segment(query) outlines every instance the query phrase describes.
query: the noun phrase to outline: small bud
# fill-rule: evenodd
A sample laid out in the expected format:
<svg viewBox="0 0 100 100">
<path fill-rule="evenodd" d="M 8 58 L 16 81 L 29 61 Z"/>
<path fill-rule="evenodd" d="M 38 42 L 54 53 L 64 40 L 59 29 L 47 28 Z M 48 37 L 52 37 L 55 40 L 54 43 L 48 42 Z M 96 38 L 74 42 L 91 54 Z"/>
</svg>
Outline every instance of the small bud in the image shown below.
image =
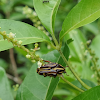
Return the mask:
<svg viewBox="0 0 100 100">
<path fill-rule="evenodd" d="M 19 87 L 19 84 L 15 84 L 17 85 L 13 85 L 14 91 L 17 91 Z"/>
<path fill-rule="evenodd" d="M 52 37 L 49 37 L 50 40 L 52 40 Z"/>
<path fill-rule="evenodd" d="M 19 86 L 19 84 L 16 84 L 17 89 Z"/>
<path fill-rule="evenodd" d="M 35 61 L 37 60 L 32 60 L 33 63 L 37 62 Z"/>
<path fill-rule="evenodd" d="M 11 31 L 9 34 L 9 38 L 14 38 L 16 33 L 14 35 Z"/>
<path fill-rule="evenodd" d="M 40 25 L 42 23 L 39 21 L 37 21 L 37 24 Z"/>
<path fill-rule="evenodd" d="M 29 49 L 33 51 L 35 49 Z"/>
<path fill-rule="evenodd" d="M 35 18 L 31 20 L 35 23 L 36 22 L 37 22 L 37 19 Z M 38 26 L 38 24 L 37 23 L 34 25 Z"/>
<path fill-rule="evenodd" d="M 16 45 L 17 44 L 13 44 L 14 48 Z"/>
<path fill-rule="evenodd" d="M 88 52 L 88 50 L 85 50 L 84 56 L 85 55 L 86 56 Z"/>
<path fill-rule="evenodd" d="M 3 30 L 2 34 L 6 36 L 7 35 L 5 30 L 4 32 Z"/>
<path fill-rule="evenodd" d="M 28 54 L 27 53 L 26 58 L 30 58 L 32 56 Z"/>
<path fill-rule="evenodd" d="M 36 16 L 37 16 L 36 12 L 34 10 L 33 15 Z"/>
<path fill-rule="evenodd" d="M 38 68 L 40 68 L 42 64 L 39 60 L 38 62 L 37 65 L 38 63 Z"/>
<path fill-rule="evenodd" d="M 36 27 L 40 30 L 41 30 L 41 26 Z"/>
<path fill-rule="evenodd" d="M 90 44 L 91 42 L 91 40 L 89 40 L 88 39 L 87 44 Z"/>
<path fill-rule="evenodd" d="M 35 43 L 35 48 L 38 48 L 38 43 Z"/>
<path fill-rule="evenodd" d="M 20 40 L 17 42 L 20 44 L 22 44 L 22 41 Z"/>
<path fill-rule="evenodd" d="M 44 30 L 44 28 L 45 27 L 41 26 L 41 30 Z"/>
<path fill-rule="evenodd" d="M 31 8 L 27 8 L 29 9 L 27 10 L 29 14 L 32 13 L 32 9 Z"/>
<path fill-rule="evenodd" d="M 16 45 L 20 48 L 22 46 L 20 45 Z"/>
<path fill-rule="evenodd" d="M 1 26 L 0 28 L 1 30 Z"/>
<path fill-rule="evenodd" d="M 39 57 L 39 55 L 36 55 L 36 57 Z"/>
<path fill-rule="evenodd" d="M 38 25 L 36 24 L 33 25 L 36 27 L 38 27 Z"/>
<path fill-rule="evenodd" d="M 69 55 L 69 60 L 71 57 L 71 55 Z"/>
<path fill-rule="evenodd" d="M 47 32 L 44 32 L 48 37 L 49 33 Z"/>
<path fill-rule="evenodd" d="M 51 49 L 51 46 L 49 45 L 46 47 L 49 49 Z"/>
<path fill-rule="evenodd" d="M 17 41 L 18 40 L 14 39 L 14 43 L 17 43 Z"/>
<path fill-rule="evenodd" d="M 87 56 L 88 50 L 85 50 L 84 55 L 85 56 Z"/>
</svg>

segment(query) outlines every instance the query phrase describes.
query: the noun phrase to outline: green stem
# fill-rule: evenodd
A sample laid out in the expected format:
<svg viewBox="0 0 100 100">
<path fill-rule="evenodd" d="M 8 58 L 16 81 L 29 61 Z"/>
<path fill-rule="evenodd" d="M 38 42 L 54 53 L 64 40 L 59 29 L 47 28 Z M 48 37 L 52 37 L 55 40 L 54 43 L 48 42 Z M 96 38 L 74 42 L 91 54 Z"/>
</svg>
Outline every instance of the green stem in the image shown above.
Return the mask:
<svg viewBox="0 0 100 100">
<path fill-rule="evenodd" d="M 61 50 L 58 50 L 61 56 L 65 63 L 66 63 L 73 74 L 81 84 L 81 85 L 87 89 L 88 89 L 92 88 L 90 87 L 84 83 L 74 71 L 71 66 L 69 62 L 67 60 L 63 54 Z"/>
<path fill-rule="evenodd" d="M 71 83 L 63 77 L 64 76 L 59 75 L 60 78 L 68 84 L 77 90 L 81 92 L 85 92 L 84 91 L 73 84 Z"/>
<path fill-rule="evenodd" d="M 59 45 L 57 40 L 54 34 L 54 33 L 53 31 L 51 35 L 53 39 L 56 46 L 58 46 Z"/>
</svg>

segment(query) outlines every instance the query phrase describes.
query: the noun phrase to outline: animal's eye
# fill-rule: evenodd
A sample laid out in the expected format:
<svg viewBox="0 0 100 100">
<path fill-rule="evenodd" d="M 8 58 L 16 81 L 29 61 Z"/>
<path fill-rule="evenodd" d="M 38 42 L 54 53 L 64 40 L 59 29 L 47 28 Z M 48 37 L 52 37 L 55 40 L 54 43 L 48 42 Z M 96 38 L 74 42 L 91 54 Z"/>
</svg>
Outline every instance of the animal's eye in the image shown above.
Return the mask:
<svg viewBox="0 0 100 100">
<path fill-rule="evenodd" d="M 62 73 L 66 73 L 65 70 L 65 68 L 59 64 L 55 63 L 48 62 L 50 63 L 43 65 L 39 68 L 37 68 L 37 72 L 39 75 L 43 75 L 44 77 L 48 76 L 52 77 L 56 77 L 59 73 L 60 76 Z"/>
</svg>

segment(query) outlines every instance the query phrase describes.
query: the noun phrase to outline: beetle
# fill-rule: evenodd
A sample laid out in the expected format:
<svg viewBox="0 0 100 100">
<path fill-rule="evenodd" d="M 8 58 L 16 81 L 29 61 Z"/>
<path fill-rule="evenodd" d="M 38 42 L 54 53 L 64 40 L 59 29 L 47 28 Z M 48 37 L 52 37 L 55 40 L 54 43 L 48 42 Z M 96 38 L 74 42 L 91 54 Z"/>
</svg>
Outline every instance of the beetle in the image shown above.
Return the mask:
<svg viewBox="0 0 100 100">
<path fill-rule="evenodd" d="M 46 69 L 37 68 L 37 72 L 39 75 L 43 75 L 44 77 L 48 76 L 52 77 L 56 77 L 57 76 L 57 72 L 55 70 L 51 69 L 48 69 L 44 70 Z"/>
<path fill-rule="evenodd" d="M 40 68 L 37 68 L 37 72 L 39 75 L 43 75 L 44 77 L 48 76 L 53 77 L 55 78 L 58 74 L 61 75 L 62 73 L 66 73 L 65 69 L 62 65 L 48 61 L 43 60 L 43 61 L 48 62 L 50 63 L 42 65 Z"/>
</svg>

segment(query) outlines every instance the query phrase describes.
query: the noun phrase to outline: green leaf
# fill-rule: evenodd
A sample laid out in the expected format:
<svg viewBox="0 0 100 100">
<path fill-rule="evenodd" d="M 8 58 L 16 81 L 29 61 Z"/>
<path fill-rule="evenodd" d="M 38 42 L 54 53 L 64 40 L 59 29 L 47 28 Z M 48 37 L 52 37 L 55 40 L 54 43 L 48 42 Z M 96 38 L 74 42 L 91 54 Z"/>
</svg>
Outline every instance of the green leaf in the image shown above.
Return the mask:
<svg viewBox="0 0 100 100">
<path fill-rule="evenodd" d="M 34 7 L 38 16 L 40 19 L 45 28 L 52 34 L 54 33 L 54 29 L 55 19 L 57 11 L 59 5 L 61 0 L 49 0 L 49 2 L 45 2 L 43 3 L 44 0 L 33 0 Z"/>
<path fill-rule="evenodd" d="M 5 72 L 3 68 L 0 67 L 0 100 L 14 100 L 12 95 L 11 92 L 9 83 Z"/>
<path fill-rule="evenodd" d="M 80 43 L 86 43 L 86 39 L 85 38 L 79 29 L 76 29 L 69 32 L 69 33 L 65 35 L 64 40 L 65 41 L 69 39 L 70 38 L 72 38 L 72 40 L 75 40 L 68 45 L 70 49 L 70 51 L 71 59 L 69 60 L 73 61 L 77 62 L 75 61 L 82 62 L 82 58 L 84 51 L 85 50 L 81 50 L 83 49 L 81 48 L 85 46 Z"/>
<path fill-rule="evenodd" d="M 97 87 L 92 88 L 89 90 L 79 95 L 73 99 L 71 100 L 81 100 L 79 99 L 84 100 L 100 100 L 100 86 L 95 86 Z"/>
<path fill-rule="evenodd" d="M 50 39 L 49 38 L 46 34 L 32 26 L 25 23 L 24 23 L 17 21 L 10 20 L 6 19 L 0 19 L 0 27 L 1 27 L 0 31 L 6 31 L 7 34 L 11 33 L 9 32 L 16 33 L 16 35 L 15 39 L 19 40 L 17 41 L 21 40 L 23 42 L 22 45 L 24 45 L 37 42 L 41 42 L 45 41 L 46 42 L 51 43 Z M 13 47 L 12 43 L 8 42 L 7 40 L 1 39 L 0 42 L 0 51 L 1 51 L 12 48 Z"/>
<path fill-rule="evenodd" d="M 99 18 L 100 14 L 100 4 L 99 0 L 81 0 L 69 13 L 66 18 L 63 24 L 61 33 L 60 34 L 60 40 L 62 40 L 65 35 L 70 31 L 74 29 L 84 25 L 92 22 L 98 18 Z"/>
</svg>

